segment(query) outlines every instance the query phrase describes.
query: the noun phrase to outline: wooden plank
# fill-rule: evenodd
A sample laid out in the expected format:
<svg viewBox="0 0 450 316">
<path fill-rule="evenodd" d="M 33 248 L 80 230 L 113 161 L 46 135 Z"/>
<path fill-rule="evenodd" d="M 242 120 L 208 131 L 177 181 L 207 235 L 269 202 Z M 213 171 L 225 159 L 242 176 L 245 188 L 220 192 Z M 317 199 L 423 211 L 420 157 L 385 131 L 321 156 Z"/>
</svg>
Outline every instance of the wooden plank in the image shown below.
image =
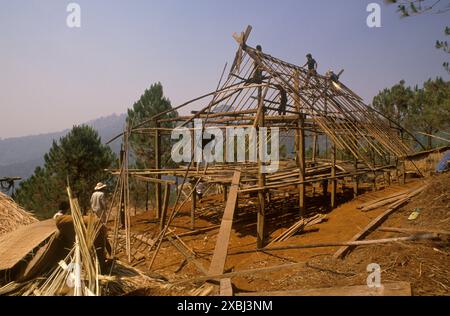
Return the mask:
<svg viewBox="0 0 450 316">
<path fill-rule="evenodd" d="M 356 241 L 364 237 L 374 228 L 380 224 L 392 213 L 408 201 L 408 198 L 404 198 L 390 205 L 388 209 L 373 220 L 362 230 L 352 237 L 350 241 Z M 342 246 L 333 256 L 333 258 L 340 258 L 344 257 L 347 252 L 353 247 L 351 246 Z"/>
<path fill-rule="evenodd" d="M 329 288 L 305 289 L 284 291 L 262 292 L 248 292 L 235 294 L 238 296 L 412 296 L 411 286 L 409 282 L 393 282 L 382 284 L 380 288 L 375 287 L 371 288 L 366 285 L 353 286 L 349 286 Z"/>
<path fill-rule="evenodd" d="M 233 296 L 233 290 L 231 280 L 230 278 L 225 278 L 220 280 L 220 296 Z"/>
<path fill-rule="evenodd" d="M 39 222 L 29 225 L 21 227 L 14 231 L 3 235 L 0 238 L 0 271 L 12 268 L 15 265 L 30 252 L 41 243 L 52 235 L 57 230 L 54 219 L 50 219 L 48 220 Z"/>
<path fill-rule="evenodd" d="M 219 232 L 217 239 L 215 248 L 211 263 L 209 270 L 210 275 L 223 273 L 228 249 L 229 241 L 232 225 L 234 213 L 237 202 L 239 183 L 240 183 L 241 171 L 237 169 L 234 173 L 228 197 Z"/>
</svg>

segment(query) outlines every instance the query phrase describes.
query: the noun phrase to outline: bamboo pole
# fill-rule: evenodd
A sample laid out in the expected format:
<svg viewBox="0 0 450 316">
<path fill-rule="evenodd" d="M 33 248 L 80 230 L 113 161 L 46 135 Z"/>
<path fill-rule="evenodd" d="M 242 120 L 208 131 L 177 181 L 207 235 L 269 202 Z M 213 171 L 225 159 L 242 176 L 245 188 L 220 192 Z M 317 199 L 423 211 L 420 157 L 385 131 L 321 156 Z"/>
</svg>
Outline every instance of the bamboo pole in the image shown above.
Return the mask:
<svg viewBox="0 0 450 316">
<path fill-rule="evenodd" d="M 154 144 L 154 150 L 155 168 L 160 170 L 161 166 L 161 153 L 160 138 L 159 131 L 155 129 Z M 155 214 L 155 218 L 159 219 L 161 214 L 162 209 L 161 198 L 161 183 L 157 182 L 155 184 L 155 203 L 156 207 Z M 161 175 L 157 174 L 155 179 L 159 180 L 161 179 Z M 155 126 L 159 128 L 158 124 L 160 123 L 155 122 Z"/>
<path fill-rule="evenodd" d="M 297 123 L 299 128 L 296 131 L 297 140 L 296 144 L 297 160 L 297 164 L 299 171 L 298 179 L 302 182 L 305 180 L 305 144 L 304 121 L 304 114 L 299 114 L 299 119 Z M 299 113 L 301 112 L 301 105 L 299 96 L 300 94 L 300 87 L 299 72 L 295 70 L 294 75 L 294 88 L 296 92 L 294 95 L 296 100 L 294 100 L 296 109 Z M 298 184 L 299 200 L 299 214 L 302 218 L 304 216 L 305 206 L 305 183 Z"/>
</svg>

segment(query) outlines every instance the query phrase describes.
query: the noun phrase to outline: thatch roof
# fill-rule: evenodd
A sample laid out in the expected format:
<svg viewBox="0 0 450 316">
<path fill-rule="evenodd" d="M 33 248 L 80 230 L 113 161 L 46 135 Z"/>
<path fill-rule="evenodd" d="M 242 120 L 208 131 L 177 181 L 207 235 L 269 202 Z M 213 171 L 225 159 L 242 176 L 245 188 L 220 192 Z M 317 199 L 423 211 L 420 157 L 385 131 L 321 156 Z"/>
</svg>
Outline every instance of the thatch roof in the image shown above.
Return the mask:
<svg viewBox="0 0 450 316">
<path fill-rule="evenodd" d="M 0 235 L 13 231 L 22 226 L 31 224 L 38 221 L 35 217 L 34 217 L 28 212 L 22 208 L 17 204 L 8 196 L 0 192 Z"/>
</svg>

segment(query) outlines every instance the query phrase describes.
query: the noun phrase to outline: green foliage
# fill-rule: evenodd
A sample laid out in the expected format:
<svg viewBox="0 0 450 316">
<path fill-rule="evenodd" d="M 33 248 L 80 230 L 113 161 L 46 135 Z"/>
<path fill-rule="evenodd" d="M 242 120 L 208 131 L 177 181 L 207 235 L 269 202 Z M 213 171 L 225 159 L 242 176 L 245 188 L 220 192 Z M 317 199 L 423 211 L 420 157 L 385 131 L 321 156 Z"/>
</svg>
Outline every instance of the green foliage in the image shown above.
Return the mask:
<svg viewBox="0 0 450 316">
<path fill-rule="evenodd" d="M 96 183 L 100 181 L 105 181 L 107 174 L 103 169 L 111 167 L 116 160 L 115 156 L 109 147 L 102 144 L 100 138 L 95 130 L 88 126 L 84 125 L 80 126 L 74 126 L 72 130 L 65 136 L 61 138 L 58 142 L 54 141 L 50 150 L 44 157 L 45 162 L 43 168 L 38 167 L 30 178 L 22 182 L 15 194 L 15 199 L 27 209 L 34 211 L 39 218 L 49 218 L 58 208 L 59 204 L 63 201 L 67 200 L 67 195 L 65 190 L 68 180 L 74 193 L 78 198 L 82 209 L 87 209 L 89 206 L 89 198 Z"/>
<path fill-rule="evenodd" d="M 399 83 L 388 89 L 385 89 L 373 98 L 372 105 L 374 108 L 382 113 L 387 117 L 399 124 L 405 126 L 409 125 L 407 120 L 408 116 L 408 108 L 412 98 L 414 94 L 410 87 L 405 87 L 405 81 L 402 79 Z"/>
<path fill-rule="evenodd" d="M 440 131 L 446 131 L 449 129 L 450 115 L 450 81 L 444 81 L 441 77 L 434 80 L 430 79 L 424 83 L 422 88 L 416 87 L 414 88 L 406 87 L 403 81 L 389 89 L 385 89 L 373 98 L 372 106 L 386 116 L 403 126 L 414 132 L 424 132 L 432 135 Z M 432 148 L 432 137 L 428 135 L 427 139 L 428 147 Z"/>
<path fill-rule="evenodd" d="M 127 123 L 133 126 L 145 121 L 157 114 L 172 109 L 170 100 L 164 97 L 162 84 L 158 82 L 150 86 L 150 88 L 145 90 L 144 93 L 128 112 Z M 144 168 L 153 168 L 155 164 L 154 159 L 154 137 L 148 134 L 144 134 L 132 133 L 130 139 L 130 143 L 136 162 L 137 167 Z M 170 135 L 165 135 L 161 137 L 161 161 L 162 167 L 170 165 L 170 158 L 171 146 Z M 173 111 L 158 118 L 168 118 L 173 118 L 178 116 L 177 111 Z M 159 127 L 173 128 L 175 126 L 174 122 L 162 122 Z M 140 127 L 144 128 L 155 127 L 155 121 L 150 121 Z"/>
<path fill-rule="evenodd" d="M 441 41 L 437 40 L 436 43 L 435 47 L 447 53 L 450 53 L 450 49 L 447 41 Z M 449 62 L 445 62 L 444 61 L 443 66 L 449 74 L 450 72 Z M 450 29 L 447 25 L 444 32 L 446 36 L 449 36 L 450 34 Z"/>
<path fill-rule="evenodd" d="M 428 134 L 432 135 L 442 130 L 445 131 L 449 129 L 450 119 L 450 82 L 446 82 L 441 78 L 437 78 L 433 80 L 430 79 L 424 83 L 423 88 L 419 89 L 417 86 L 414 90 L 414 94 L 409 111 L 409 118 L 414 131 L 423 131 Z M 432 148 L 432 136 L 427 136 L 427 144 L 428 148 Z"/>
</svg>

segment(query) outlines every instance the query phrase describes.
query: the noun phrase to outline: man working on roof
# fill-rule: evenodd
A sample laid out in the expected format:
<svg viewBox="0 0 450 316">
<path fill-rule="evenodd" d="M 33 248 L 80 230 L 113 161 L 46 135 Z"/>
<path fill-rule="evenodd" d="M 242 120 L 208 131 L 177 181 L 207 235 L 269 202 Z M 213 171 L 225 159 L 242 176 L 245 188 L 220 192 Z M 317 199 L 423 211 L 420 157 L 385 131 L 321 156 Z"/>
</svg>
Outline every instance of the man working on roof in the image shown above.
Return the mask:
<svg viewBox="0 0 450 316">
<path fill-rule="evenodd" d="M 103 224 L 105 224 L 106 220 L 107 206 L 106 208 L 105 194 L 103 191 L 107 186 L 101 182 L 99 182 L 94 189 L 94 193 L 92 195 L 90 200 L 91 204 L 91 207 L 94 213 L 96 214 Z"/>
<path fill-rule="evenodd" d="M 342 70 L 337 74 L 334 73 L 333 70 L 329 69 L 326 74 L 326 77 L 330 79 L 331 80 L 333 85 L 338 89 L 341 89 L 341 87 L 339 83 L 339 78 L 340 76 L 343 72 L 343 70 Z"/>
<path fill-rule="evenodd" d="M 307 57 L 307 61 L 303 67 L 308 66 L 308 76 L 316 75 L 317 73 L 317 69 L 318 65 L 317 63 L 310 53 L 309 53 L 305 56 Z"/>
</svg>

